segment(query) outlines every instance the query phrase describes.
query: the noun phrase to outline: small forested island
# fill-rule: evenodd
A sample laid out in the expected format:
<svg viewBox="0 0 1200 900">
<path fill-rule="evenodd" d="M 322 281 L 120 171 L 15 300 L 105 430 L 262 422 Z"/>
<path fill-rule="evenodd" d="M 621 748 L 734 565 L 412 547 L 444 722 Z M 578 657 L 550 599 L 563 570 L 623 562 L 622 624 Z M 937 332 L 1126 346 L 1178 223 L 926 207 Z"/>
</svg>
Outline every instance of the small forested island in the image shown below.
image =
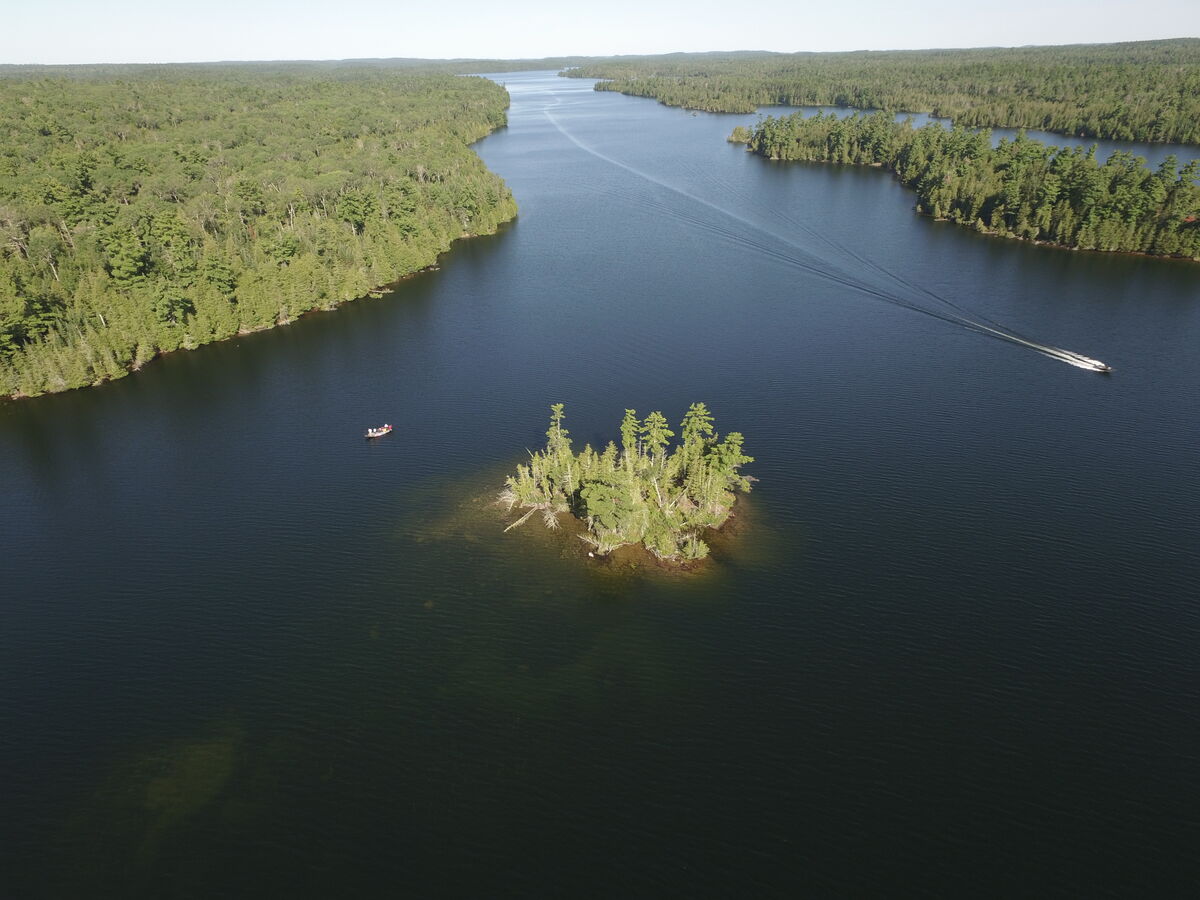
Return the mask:
<svg viewBox="0 0 1200 900">
<path fill-rule="evenodd" d="M 562 73 L 566 76 L 603 79 L 594 88 L 657 99 L 664 104 L 714 112 L 750 113 L 765 105 L 834 106 L 893 112 L 927 112 L 967 126 L 1041 129 L 1076 136 L 1138 141 L 1200 144 L 1200 38 L 1177 39 L 1085 45 L 905 51 L 869 51 L 826 53 L 701 53 L 595 60 Z"/>
<path fill-rule="evenodd" d="M 489 233 L 516 214 L 515 201 L 502 179 L 487 170 L 469 145 L 505 123 L 509 99 L 503 87 L 489 80 L 371 63 L 250 63 L 153 66 L 0 67 L 0 396 L 27 396 L 93 384 L 127 374 L 158 355 L 289 322 L 312 309 L 328 309 L 430 266 L 459 237 Z"/>
<path fill-rule="evenodd" d="M 747 143 L 750 150 L 771 159 L 833 162 L 886 167 L 918 195 L 918 210 L 935 218 L 948 220 L 988 233 L 1087 250 L 1122 251 L 1200 259 L 1200 161 L 1182 166 L 1170 155 L 1152 172 L 1140 158 L 1119 150 L 1102 163 L 1096 159 L 1095 149 L 1057 148 L 1021 134 L 992 148 L 990 133 L 959 126 L 948 129 L 935 122 L 915 129 L 909 121 L 897 122 L 888 113 L 840 117 L 833 113 L 805 117 L 802 113 L 761 119 L 753 129 L 736 128 L 729 140 Z"/>
<path fill-rule="evenodd" d="M 558 514 L 570 513 L 587 525 L 583 539 L 604 555 L 625 544 L 640 544 L 662 562 L 681 563 L 703 559 L 710 550 L 700 535 L 707 529 L 720 527 L 731 516 L 736 491 L 749 492 L 752 479 L 737 470 L 754 459 L 743 452 L 743 435 L 732 431 L 719 440 L 710 412 L 703 403 L 692 404 L 683 418 L 679 443 L 667 452 L 674 434 L 662 413 L 654 411 L 640 421 L 635 410 L 627 409 L 621 425 L 621 447 L 612 442 L 599 454 L 590 445 L 574 455 L 568 431 L 563 427 L 564 404 L 553 404 L 545 449 L 531 454 L 529 464 L 518 465 L 516 474 L 508 477 L 499 501 L 509 509 L 518 508 L 529 510 L 505 530 L 512 529 L 540 511 L 547 527 L 559 528 Z"/>
</svg>

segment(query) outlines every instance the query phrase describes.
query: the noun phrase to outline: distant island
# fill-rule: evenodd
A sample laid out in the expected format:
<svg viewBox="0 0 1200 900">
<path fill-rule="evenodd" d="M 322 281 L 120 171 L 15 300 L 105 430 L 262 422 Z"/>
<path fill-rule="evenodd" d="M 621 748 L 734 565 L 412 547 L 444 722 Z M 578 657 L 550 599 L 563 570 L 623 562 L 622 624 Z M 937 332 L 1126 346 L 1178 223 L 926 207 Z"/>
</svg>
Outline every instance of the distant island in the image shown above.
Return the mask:
<svg viewBox="0 0 1200 900">
<path fill-rule="evenodd" d="M 635 410 L 627 409 L 620 428 L 621 446 L 612 441 L 598 454 L 590 445 L 574 455 L 568 431 L 563 427 L 564 404 L 553 404 L 545 449 L 530 453 L 530 463 L 517 466 L 516 474 L 508 477 L 499 501 L 509 509 L 520 508 L 528 511 L 505 530 L 518 526 L 540 511 L 547 527 L 559 528 L 558 514 L 572 514 L 587 526 L 583 539 L 602 555 L 626 544 L 639 544 L 660 560 L 676 564 L 703 559 L 710 550 L 700 535 L 707 529 L 720 527 L 731 515 L 736 491 L 749 492 L 751 479 L 737 470 L 754 460 L 743 452 L 744 437 L 736 431 L 718 438 L 710 412 L 703 403 L 693 403 L 682 420 L 680 442 L 668 452 L 673 434 L 663 413 L 655 411 L 640 420 Z"/>
<path fill-rule="evenodd" d="M 831 162 L 885 167 L 917 193 L 920 212 L 983 232 L 1076 249 L 1131 252 L 1200 259 L 1200 161 L 1182 166 L 1170 155 L 1153 171 L 1140 158 L 1121 150 L 1102 163 L 1091 149 L 1054 147 L 1021 134 L 992 148 L 989 132 L 931 123 L 917 129 L 882 112 L 841 117 L 834 113 L 805 116 L 800 112 L 787 116 L 762 118 L 752 130 L 736 128 L 729 140 L 746 143 L 751 151 L 771 159 Z"/>
</svg>

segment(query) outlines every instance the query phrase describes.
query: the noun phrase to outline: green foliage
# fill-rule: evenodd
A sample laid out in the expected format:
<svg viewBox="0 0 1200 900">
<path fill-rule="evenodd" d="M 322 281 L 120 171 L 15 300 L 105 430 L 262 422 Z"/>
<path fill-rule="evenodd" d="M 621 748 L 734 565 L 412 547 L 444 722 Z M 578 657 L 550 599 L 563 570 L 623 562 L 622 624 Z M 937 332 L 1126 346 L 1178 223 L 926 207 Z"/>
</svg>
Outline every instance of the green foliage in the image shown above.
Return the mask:
<svg viewBox="0 0 1200 900">
<path fill-rule="evenodd" d="M 749 492 L 752 480 L 738 470 L 754 460 L 743 452 L 744 438 L 734 431 L 720 441 L 707 408 L 699 403 L 691 405 L 681 426 L 682 442 L 669 454 L 667 448 L 672 434 L 662 413 L 655 411 L 639 422 L 635 409 L 627 409 L 621 427 L 622 451 L 611 441 L 600 455 L 588 446 L 575 455 L 564 426 L 564 404 L 553 404 L 546 450 L 530 454 L 530 460 L 508 478 L 500 499 L 510 507 L 529 510 L 513 527 L 540 510 L 548 525 L 557 525 L 556 514 L 570 512 L 587 524 L 587 539 L 602 554 L 629 543 L 640 543 L 661 559 L 678 561 L 704 558 L 709 550 L 700 535 L 705 529 L 719 527 L 731 513 L 735 491 Z"/>
<path fill-rule="evenodd" d="M 776 159 L 883 165 L 917 192 L 920 211 L 986 232 L 1082 249 L 1137 252 L 1200 259 L 1200 164 L 1194 161 L 1181 168 L 1171 156 L 1153 171 L 1127 152 L 1118 151 L 1102 164 L 1095 159 L 1095 149 L 1057 148 L 1021 135 L 992 149 L 989 134 L 958 126 L 948 130 L 935 123 L 914 130 L 909 122 L 897 123 L 886 113 L 840 118 L 833 114 L 820 114 L 807 118 L 798 113 L 783 118 L 767 117 L 759 122 L 748 140 L 751 151 Z"/>
<path fill-rule="evenodd" d="M 763 105 L 819 105 L 894 112 L 928 112 L 966 126 L 1032 128 L 1074 135 L 1123 140 L 1200 144 L 1200 40 L 1192 38 L 1096 45 L 948 50 L 777 54 L 773 53 L 687 54 L 597 61 L 563 72 L 567 76 L 604 79 L 595 88 L 654 98 L 668 105 L 719 112 L 751 113 Z"/>
<path fill-rule="evenodd" d="M 0 68 L 0 395 L 28 395 L 86 385 L 125 374 L 158 354 L 285 322 L 314 308 L 329 308 L 430 265 L 458 237 L 491 232 L 516 213 L 511 193 L 468 147 L 505 121 L 508 98 L 502 87 L 484 79 L 414 71 L 411 65 L 380 63 Z"/>
</svg>

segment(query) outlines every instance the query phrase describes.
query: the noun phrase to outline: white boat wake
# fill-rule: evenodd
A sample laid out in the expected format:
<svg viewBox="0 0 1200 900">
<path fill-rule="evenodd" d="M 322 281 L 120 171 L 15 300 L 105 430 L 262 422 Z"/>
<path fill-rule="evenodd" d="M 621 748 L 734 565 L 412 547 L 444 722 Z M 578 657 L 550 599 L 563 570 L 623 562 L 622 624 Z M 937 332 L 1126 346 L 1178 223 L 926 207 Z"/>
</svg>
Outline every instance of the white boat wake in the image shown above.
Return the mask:
<svg viewBox="0 0 1200 900">
<path fill-rule="evenodd" d="M 711 220 L 644 197 L 625 196 L 625 199 L 645 205 L 734 243 L 756 251 L 799 269 L 885 302 L 988 336 L 1031 349 L 1049 358 L 1086 370 L 1103 373 L 1112 372 L 1111 367 L 1101 361 L 1027 337 L 962 307 L 922 286 L 914 285 L 895 273 L 775 209 L 770 211 L 785 223 L 910 292 L 918 293 L 937 304 L 938 308 L 930 308 L 863 280 L 848 269 L 813 253 L 811 249 L 770 231 L 760 225 L 698 195 L 688 192 L 592 147 L 567 130 L 548 107 L 541 111 L 561 134 L 584 152 L 667 190 L 708 208 L 750 229 L 751 233 L 722 226 Z M 785 244 L 792 252 L 786 252 L 750 234 L 764 235 L 773 241 Z M 724 189 L 736 195 L 737 191 L 724 184 Z"/>
</svg>

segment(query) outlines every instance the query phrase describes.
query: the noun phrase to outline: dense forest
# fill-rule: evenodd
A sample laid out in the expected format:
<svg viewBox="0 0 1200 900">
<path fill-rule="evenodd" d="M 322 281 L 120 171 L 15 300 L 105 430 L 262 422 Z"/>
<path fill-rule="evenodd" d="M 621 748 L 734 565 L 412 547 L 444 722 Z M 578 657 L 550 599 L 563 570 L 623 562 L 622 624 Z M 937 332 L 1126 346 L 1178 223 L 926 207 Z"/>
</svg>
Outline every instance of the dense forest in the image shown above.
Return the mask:
<svg viewBox="0 0 1200 900">
<path fill-rule="evenodd" d="M 592 62 L 564 72 L 568 76 L 606 79 L 595 88 L 654 98 L 666 104 L 716 112 L 754 112 L 760 105 L 819 105 L 894 112 L 928 112 L 966 126 L 1032 128 L 1085 137 L 1200 144 L 1200 38 L 1095 45 L 994 49 L 778 54 L 767 53 L 683 54 Z"/>
<path fill-rule="evenodd" d="M 0 78 L 91 80 L 104 79 L 134 80 L 220 77 L 235 72 L 240 76 L 298 76 L 344 77 L 368 70 L 375 75 L 394 74 L 471 74 L 563 69 L 617 58 L 599 57 L 560 56 L 555 57 L 512 59 L 459 58 L 439 60 L 415 58 L 367 58 L 338 60 L 207 62 L 172 63 L 101 63 L 81 65 L 49 64 L 0 64 Z"/>
<path fill-rule="evenodd" d="M 737 470 L 754 459 L 743 453 L 744 436 L 732 431 L 719 441 L 711 415 L 703 403 L 692 404 L 681 423 L 680 442 L 668 453 L 673 433 L 661 412 L 652 412 L 641 421 L 633 409 L 626 410 L 621 427 L 621 447 L 612 442 L 599 454 L 590 445 L 574 455 L 564 421 L 564 404 L 553 404 L 546 449 L 530 454 L 530 463 L 518 466 L 516 475 L 508 477 L 500 499 L 507 507 L 528 509 L 509 529 L 540 511 L 546 526 L 557 529 L 559 513 L 571 513 L 587 524 L 585 539 L 604 555 L 625 544 L 641 544 L 661 560 L 677 562 L 704 558 L 710 551 L 700 536 L 705 529 L 719 527 L 731 514 L 735 491 L 750 491 L 750 479 Z"/>
<path fill-rule="evenodd" d="M 507 92 L 492 81 L 368 64 L 242 64 L 232 65 L 18 68 L 0 69 L 0 395 L 29 395 L 81 386 L 121 376 L 160 354 L 279 324 L 315 308 L 330 308 L 430 265 L 458 237 L 491 232 L 517 212 L 508 188 L 485 167 L 468 145 L 506 122 Z"/>
<path fill-rule="evenodd" d="M 1136 252 L 1200 258 L 1200 189 L 1195 184 L 1200 165 L 1196 160 L 1179 169 L 1176 158 L 1170 156 L 1153 172 L 1140 159 L 1122 151 L 1099 163 L 1093 149 L 1057 148 L 1021 135 L 992 148 L 989 133 L 957 126 L 949 130 L 935 122 L 916 129 L 908 122 L 897 123 L 889 113 L 840 117 L 832 113 L 763 118 L 752 132 L 737 128 L 730 139 L 746 141 L 752 151 L 773 159 L 818 161 L 886 166 L 918 194 L 918 208 L 925 213 L 992 233 L 1083 249 Z"/>
</svg>

